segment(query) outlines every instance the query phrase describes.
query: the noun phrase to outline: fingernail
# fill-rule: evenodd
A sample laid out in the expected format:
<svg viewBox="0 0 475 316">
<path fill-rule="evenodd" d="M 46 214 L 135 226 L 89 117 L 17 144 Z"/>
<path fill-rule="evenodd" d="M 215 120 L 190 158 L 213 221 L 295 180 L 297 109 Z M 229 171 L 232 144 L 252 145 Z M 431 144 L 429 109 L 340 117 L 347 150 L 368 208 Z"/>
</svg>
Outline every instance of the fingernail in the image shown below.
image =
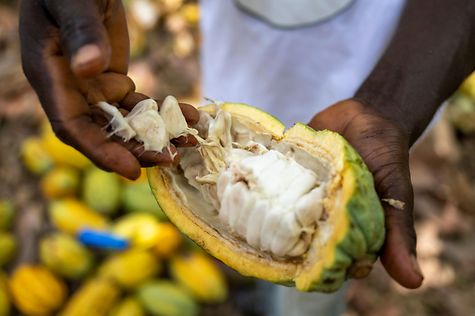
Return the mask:
<svg viewBox="0 0 475 316">
<path fill-rule="evenodd" d="M 424 277 L 419 264 L 415 256 L 413 254 L 411 257 L 411 264 L 414 271 L 423 279 Z"/>
<path fill-rule="evenodd" d="M 101 54 L 101 50 L 100 49 L 97 45 L 93 44 L 87 44 L 79 49 L 77 53 L 74 56 L 72 60 L 72 64 L 73 68 L 80 68 L 85 66 L 95 61 L 100 58 Z"/>
</svg>

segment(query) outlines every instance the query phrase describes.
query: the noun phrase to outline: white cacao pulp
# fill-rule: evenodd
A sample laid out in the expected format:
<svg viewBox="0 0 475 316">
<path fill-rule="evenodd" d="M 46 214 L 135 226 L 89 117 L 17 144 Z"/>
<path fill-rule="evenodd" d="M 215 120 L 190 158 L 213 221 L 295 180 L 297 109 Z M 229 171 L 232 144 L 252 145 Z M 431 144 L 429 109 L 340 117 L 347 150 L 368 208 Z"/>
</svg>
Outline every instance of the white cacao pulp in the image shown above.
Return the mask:
<svg viewBox="0 0 475 316">
<path fill-rule="evenodd" d="M 259 251 L 267 252 L 278 257 L 297 257 L 305 253 L 309 248 L 319 221 L 324 217 L 325 178 L 318 174 L 318 168 L 312 168 L 299 162 L 299 156 L 293 147 L 278 145 L 272 141 L 271 136 L 256 132 L 224 111 L 218 110 L 214 118 L 206 112 L 200 112 L 200 120 L 194 129 L 188 127 L 176 99 L 170 96 L 165 99 L 159 111 L 156 103 L 152 100 L 140 101 L 125 118 L 114 106 L 101 102 L 97 105 L 112 117 L 110 124 L 113 133 L 127 141 L 133 138 L 144 144 L 145 150 L 161 151 L 168 146 L 171 138 L 191 134 L 199 141 L 195 148 L 179 148 L 181 159 L 178 171 L 192 189 L 196 191 L 212 207 L 221 227 L 225 227 L 228 234 L 246 242 L 249 246 Z"/>
</svg>

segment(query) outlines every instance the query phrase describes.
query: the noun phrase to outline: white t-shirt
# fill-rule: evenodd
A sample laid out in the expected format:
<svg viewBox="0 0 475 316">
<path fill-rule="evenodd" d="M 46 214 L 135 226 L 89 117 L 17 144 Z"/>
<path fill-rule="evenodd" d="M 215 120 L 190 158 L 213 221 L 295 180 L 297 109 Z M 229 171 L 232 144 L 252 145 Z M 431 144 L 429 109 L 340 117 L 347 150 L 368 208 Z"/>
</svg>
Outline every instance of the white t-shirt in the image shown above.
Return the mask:
<svg viewBox="0 0 475 316">
<path fill-rule="evenodd" d="M 308 122 L 313 115 L 332 104 L 352 96 L 373 68 L 384 51 L 396 28 L 406 0 L 356 0 L 345 8 L 319 22 L 309 23 L 302 27 L 280 28 L 258 17 L 265 16 L 265 8 L 257 8 L 264 14 L 251 14 L 241 8 L 232 0 L 201 0 L 202 15 L 201 24 L 203 40 L 202 49 L 203 95 L 211 99 L 246 103 L 257 106 L 275 115 L 288 126 L 298 121 Z M 275 0 L 266 2 L 270 5 L 277 6 L 290 1 Z M 300 0 L 294 2 L 302 4 L 309 1 Z M 276 10 L 281 14 L 287 10 Z"/>
</svg>

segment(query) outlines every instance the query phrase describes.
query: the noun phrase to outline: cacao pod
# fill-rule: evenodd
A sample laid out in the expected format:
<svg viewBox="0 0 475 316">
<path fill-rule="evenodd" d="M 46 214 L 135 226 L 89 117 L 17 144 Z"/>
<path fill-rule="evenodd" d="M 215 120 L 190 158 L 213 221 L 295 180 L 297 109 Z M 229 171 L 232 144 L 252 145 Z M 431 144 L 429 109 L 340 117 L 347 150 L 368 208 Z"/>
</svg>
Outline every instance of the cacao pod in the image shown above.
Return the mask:
<svg viewBox="0 0 475 316">
<path fill-rule="evenodd" d="M 21 155 L 24 166 L 31 172 L 39 175 L 43 174 L 53 167 L 54 162 L 51 156 L 47 152 L 43 146 L 42 140 L 37 137 L 31 137 L 26 139 L 25 139 L 21 145 Z"/>
<path fill-rule="evenodd" d="M 92 267 L 93 263 L 93 257 L 90 251 L 70 236 L 60 233 L 54 233 L 43 238 L 40 242 L 40 258 L 42 263 L 57 274 L 67 279 L 73 280 L 77 280 L 88 274 Z"/>
<path fill-rule="evenodd" d="M 131 297 L 126 297 L 115 307 L 109 315 L 110 316 L 144 316 L 145 312 L 142 306 L 138 300 L 138 299 Z"/>
<path fill-rule="evenodd" d="M 30 316 L 39 316 L 50 315 L 62 305 L 66 296 L 66 287 L 60 279 L 55 276 L 46 268 L 40 265 L 24 265 L 17 268 L 13 273 L 9 281 L 9 287 L 13 302 L 18 309 L 25 315 Z"/>
<path fill-rule="evenodd" d="M 43 193 L 46 198 L 51 199 L 61 198 L 69 196 L 73 196 L 76 192 L 79 184 L 79 172 L 75 169 L 70 167 L 62 166 L 58 166 L 49 171 L 44 177 L 41 181 L 41 188 Z"/>
<path fill-rule="evenodd" d="M 185 290 L 178 285 L 165 280 L 156 280 L 147 283 L 141 286 L 138 291 L 138 298 L 149 314 L 159 316 L 191 316 L 198 315 L 199 307 L 186 290 Z"/>
<path fill-rule="evenodd" d="M 330 292 L 337 290 L 349 276 L 364 276 L 369 272 L 385 237 L 383 209 L 375 190 L 373 178 L 360 156 L 342 136 L 330 131 L 316 131 L 299 122 L 285 132 L 285 126 L 274 117 L 256 108 L 244 104 L 228 103 L 214 104 L 200 108 L 200 121 L 193 130 L 189 128 L 177 104 L 168 102 L 169 112 L 164 113 L 165 101 L 160 110 L 160 115 L 172 115 L 172 118 L 162 118 L 162 122 L 179 122 L 174 126 L 165 124 L 166 131 L 182 126 L 177 134 L 194 134 L 199 146 L 179 149 L 181 159 L 179 166 L 148 168 L 148 178 L 155 196 L 161 208 L 180 230 L 211 254 L 242 274 L 289 286 L 295 286 L 298 290 Z M 146 120 L 157 115 L 151 111 L 149 117 L 132 122 L 132 126 L 140 125 L 141 130 L 148 130 L 148 125 L 158 126 L 156 122 Z M 139 106 L 150 106 L 142 102 Z"/>
<path fill-rule="evenodd" d="M 116 174 L 103 171 L 97 168 L 91 168 L 86 171 L 83 182 L 82 195 L 83 199 L 89 207 L 101 213 L 108 214 L 112 214 L 117 212 L 120 204 L 121 186 L 119 176 Z"/>
<path fill-rule="evenodd" d="M 157 243 L 160 238 L 160 225 L 155 216 L 148 213 L 131 213 L 118 219 L 112 229 L 113 233 L 117 235 L 128 239 L 133 247 L 137 248 L 146 249 L 152 248 Z"/>
<path fill-rule="evenodd" d="M 173 224 L 167 222 L 163 222 L 158 224 L 158 234 L 155 245 L 153 249 L 158 256 L 162 258 L 167 258 L 171 256 L 179 247 L 182 242 L 182 237 L 180 233 Z"/>
<path fill-rule="evenodd" d="M 197 300 L 207 303 L 215 303 L 224 301 L 227 297 L 227 286 L 224 276 L 215 263 L 208 257 L 205 254 L 195 251 L 174 256 L 171 260 L 170 265 L 170 271 L 174 279 L 185 288 L 190 291 Z"/>
<path fill-rule="evenodd" d="M 120 290 L 111 282 L 105 279 L 95 278 L 87 281 L 76 291 L 59 314 L 59 316 L 107 316 L 119 298 Z"/>
<path fill-rule="evenodd" d="M 63 232 L 75 235 L 82 229 L 89 228 L 98 230 L 107 228 L 107 220 L 99 214 L 95 212 L 80 201 L 70 198 L 63 199 L 51 202 L 49 206 L 49 214 L 51 221 L 57 228 Z"/>
<path fill-rule="evenodd" d="M 82 170 L 91 165 L 91 162 L 82 154 L 71 146 L 65 144 L 60 140 L 56 136 L 52 130 L 49 124 L 45 122 L 42 127 L 41 144 L 45 151 L 52 159 L 54 163 L 60 165 L 64 165 L 74 167 Z"/>
<path fill-rule="evenodd" d="M 133 183 L 125 185 L 122 196 L 123 202 L 124 207 L 127 212 L 150 213 L 162 220 L 166 218 L 161 209 L 156 202 L 153 196 L 149 186 L 146 182 L 140 182 L 138 183 Z"/>
<path fill-rule="evenodd" d="M 138 249 L 132 249 L 113 255 L 109 258 L 99 267 L 99 276 L 112 280 L 121 286 L 127 289 L 134 288 L 136 287 L 145 281 L 151 279 L 161 271 L 161 263 L 154 255 L 147 251 Z"/>
</svg>

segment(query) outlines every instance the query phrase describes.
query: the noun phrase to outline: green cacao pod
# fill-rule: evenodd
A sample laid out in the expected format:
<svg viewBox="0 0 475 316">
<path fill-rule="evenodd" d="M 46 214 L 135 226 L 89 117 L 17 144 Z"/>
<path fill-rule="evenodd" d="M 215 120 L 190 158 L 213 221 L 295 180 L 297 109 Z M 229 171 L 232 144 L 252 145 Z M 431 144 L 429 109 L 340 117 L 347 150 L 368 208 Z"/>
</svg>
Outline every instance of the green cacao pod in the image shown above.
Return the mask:
<svg viewBox="0 0 475 316">
<path fill-rule="evenodd" d="M 174 283 L 163 280 L 157 280 L 155 281 L 149 282 L 140 287 L 138 291 L 138 296 L 140 301 L 149 314 L 156 316 L 193 316 L 198 315 L 199 307 L 186 290 Z"/>
<path fill-rule="evenodd" d="M 82 278 L 89 273 L 93 265 L 93 256 L 91 252 L 76 240 L 68 235 L 60 233 L 54 233 L 43 238 L 40 242 L 40 258 L 43 264 L 57 274 L 67 279 L 76 280 Z"/>
<path fill-rule="evenodd" d="M 120 204 L 121 188 L 120 177 L 116 174 L 103 171 L 97 168 L 91 168 L 86 171 L 83 182 L 82 195 L 84 200 L 89 207 L 101 213 L 108 214 L 112 214 L 117 212 Z"/>
<path fill-rule="evenodd" d="M 136 183 L 130 183 L 125 186 L 122 198 L 123 198 L 123 204 L 126 211 L 129 212 L 150 213 L 154 215 L 159 219 L 163 220 L 167 218 L 166 217 L 160 207 L 156 202 L 153 196 L 149 186 L 146 182 L 140 182 Z"/>
</svg>

